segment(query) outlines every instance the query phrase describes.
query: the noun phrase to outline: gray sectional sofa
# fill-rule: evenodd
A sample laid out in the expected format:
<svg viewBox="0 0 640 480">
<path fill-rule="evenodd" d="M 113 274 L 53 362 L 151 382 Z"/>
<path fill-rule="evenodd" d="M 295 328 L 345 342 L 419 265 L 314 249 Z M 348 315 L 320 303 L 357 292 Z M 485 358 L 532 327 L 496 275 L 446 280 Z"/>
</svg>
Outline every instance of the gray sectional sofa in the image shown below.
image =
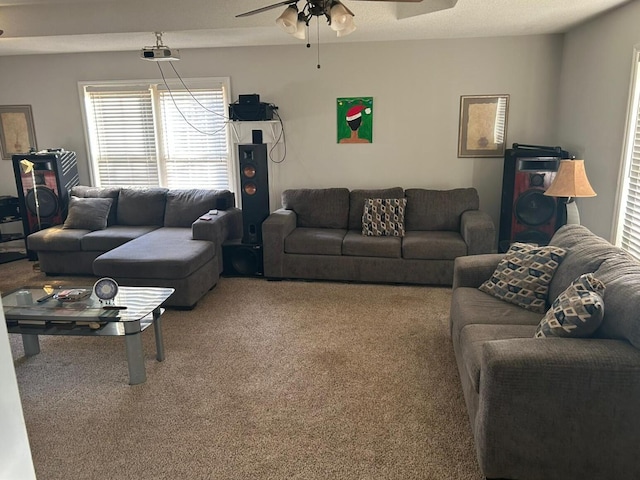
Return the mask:
<svg viewBox="0 0 640 480">
<path fill-rule="evenodd" d="M 234 206 L 234 194 L 225 190 L 173 190 L 162 188 L 141 189 L 76 186 L 72 188 L 68 215 L 64 225 L 55 226 L 32 234 L 27 237 L 28 248 L 37 252 L 40 269 L 47 274 L 74 274 L 112 277 L 121 284 L 131 286 L 158 286 L 173 287 L 177 291 L 166 301 L 165 306 L 193 307 L 200 298 L 217 283 L 223 267 L 221 244 L 228 239 L 242 236 L 242 212 Z M 217 215 L 207 215 L 213 209 L 218 209 Z"/>
<path fill-rule="evenodd" d="M 479 464 L 486 478 L 529 480 L 600 480 L 640 478 L 640 459 L 637 452 L 640 439 L 640 263 L 623 251 L 579 225 L 567 225 L 557 230 L 549 245 L 564 248 L 567 253 L 555 272 L 548 287 L 548 299 L 551 303 L 580 275 L 590 273 L 604 284 L 602 324 L 587 338 L 533 337 L 544 315 L 507 302 L 479 290 L 479 286 L 492 276 L 504 254 L 497 254 L 461 257 L 456 260 L 450 318 L 451 334 L 463 391 L 474 437 Z"/>
<path fill-rule="evenodd" d="M 342 188 L 285 190 L 282 195 L 282 207 L 271 214 L 262 225 L 265 277 L 272 279 L 292 278 L 371 282 L 451 285 L 453 277 L 453 265 L 455 257 L 495 252 L 495 227 L 490 216 L 479 209 L 478 193 L 473 187 L 448 190 L 406 189 L 395 187 L 386 189 L 352 190 Z M 367 236 L 362 233 L 362 222 L 365 199 L 406 199 L 404 222 L 405 236 Z"/>
</svg>

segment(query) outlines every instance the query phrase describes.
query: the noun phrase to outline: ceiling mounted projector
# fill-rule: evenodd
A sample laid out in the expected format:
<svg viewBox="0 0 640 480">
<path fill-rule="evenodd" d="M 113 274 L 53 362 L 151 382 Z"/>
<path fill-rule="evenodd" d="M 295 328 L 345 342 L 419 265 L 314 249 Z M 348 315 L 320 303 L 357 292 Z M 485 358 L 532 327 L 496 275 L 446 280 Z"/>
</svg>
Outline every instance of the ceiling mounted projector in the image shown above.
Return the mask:
<svg viewBox="0 0 640 480">
<path fill-rule="evenodd" d="M 180 60 L 180 54 L 178 49 L 171 49 L 162 44 L 162 32 L 155 32 L 156 40 L 156 46 L 152 47 L 144 47 L 141 51 L 140 58 L 151 61 L 169 61 Z"/>
<path fill-rule="evenodd" d="M 159 48 L 153 47 L 146 47 L 142 49 L 141 54 L 141 58 L 152 61 L 167 61 L 180 60 L 179 50 L 174 49 L 170 49 L 161 45 Z"/>
</svg>

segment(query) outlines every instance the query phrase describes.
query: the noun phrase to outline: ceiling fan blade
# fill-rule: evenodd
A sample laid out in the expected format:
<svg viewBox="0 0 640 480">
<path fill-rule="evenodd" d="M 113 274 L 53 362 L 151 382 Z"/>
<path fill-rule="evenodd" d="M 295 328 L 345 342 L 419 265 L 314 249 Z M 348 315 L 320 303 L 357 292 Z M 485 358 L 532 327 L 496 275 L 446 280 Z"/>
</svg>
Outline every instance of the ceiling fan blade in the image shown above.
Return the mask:
<svg viewBox="0 0 640 480">
<path fill-rule="evenodd" d="M 273 9 L 285 5 L 290 5 L 298 2 L 300 0 L 285 0 L 278 3 L 259 8 L 251 11 L 236 15 L 236 18 L 249 16 Z"/>
</svg>

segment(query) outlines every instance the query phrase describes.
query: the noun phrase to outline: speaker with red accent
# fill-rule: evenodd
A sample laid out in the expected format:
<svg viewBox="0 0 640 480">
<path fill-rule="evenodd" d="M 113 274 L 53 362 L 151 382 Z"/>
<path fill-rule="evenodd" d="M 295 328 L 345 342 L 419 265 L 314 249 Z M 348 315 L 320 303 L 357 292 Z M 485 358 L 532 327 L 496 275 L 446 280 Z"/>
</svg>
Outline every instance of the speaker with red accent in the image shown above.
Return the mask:
<svg viewBox="0 0 640 480">
<path fill-rule="evenodd" d="M 570 158 L 568 152 L 558 147 L 513 144 L 513 149 L 506 149 L 504 161 L 499 240 L 499 252 L 506 252 L 512 243 L 519 242 L 547 245 L 556 230 L 566 222 L 562 207 L 558 209 L 558 199 L 543 195 L 554 179 L 561 159 Z"/>
<path fill-rule="evenodd" d="M 57 149 L 37 153 L 12 155 L 12 159 L 20 208 L 23 213 L 22 217 L 25 240 L 28 235 L 42 229 L 63 223 L 66 218 L 68 207 L 70 189 L 79 183 L 76 153 Z M 28 250 L 28 257 L 32 260 L 36 260 L 36 253 Z"/>
<path fill-rule="evenodd" d="M 262 223 L 270 214 L 267 154 L 267 144 L 245 144 L 238 146 L 239 152 L 240 180 L 242 206 L 243 228 L 242 244 L 262 244 Z"/>
</svg>

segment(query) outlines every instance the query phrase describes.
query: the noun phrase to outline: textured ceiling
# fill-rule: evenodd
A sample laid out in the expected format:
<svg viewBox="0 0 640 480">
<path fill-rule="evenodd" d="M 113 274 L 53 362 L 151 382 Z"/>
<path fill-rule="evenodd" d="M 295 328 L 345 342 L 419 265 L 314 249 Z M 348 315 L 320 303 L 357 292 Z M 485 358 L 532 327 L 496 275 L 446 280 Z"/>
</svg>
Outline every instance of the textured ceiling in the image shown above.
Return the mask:
<svg viewBox="0 0 640 480">
<path fill-rule="evenodd" d="M 164 43 L 170 47 L 180 49 L 237 46 L 292 44 L 300 43 L 276 27 L 274 21 L 285 7 L 242 18 L 234 18 L 238 14 L 271 4 L 272 0 L 41 0 L 0 0 L 0 27 L 5 32 L 0 38 L 0 55 L 13 55 L 46 53 L 117 51 L 132 51 L 155 43 L 154 31 L 164 31 Z M 398 3 L 386 1 L 343 0 L 354 13 L 357 30 L 349 36 L 338 39 L 322 19 L 319 28 L 321 42 L 346 42 L 475 37 L 561 33 L 576 25 L 631 0 L 456 0 L 424 0 L 420 3 Z M 311 29 L 313 42 L 318 30 L 314 23 Z"/>
</svg>

